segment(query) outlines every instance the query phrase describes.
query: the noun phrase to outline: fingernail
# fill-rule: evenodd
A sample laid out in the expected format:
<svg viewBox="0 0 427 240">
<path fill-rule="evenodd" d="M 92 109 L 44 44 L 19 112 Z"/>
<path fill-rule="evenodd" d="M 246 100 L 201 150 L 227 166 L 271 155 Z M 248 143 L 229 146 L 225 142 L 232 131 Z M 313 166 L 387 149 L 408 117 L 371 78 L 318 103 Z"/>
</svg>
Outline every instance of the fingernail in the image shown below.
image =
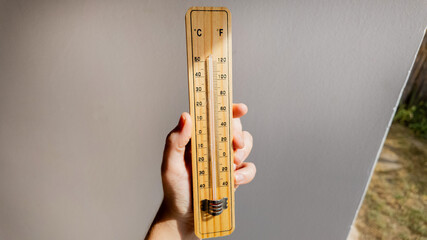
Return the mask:
<svg viewBox="0 0 427 240">
<path fill-rule="evenodd" d="M 234 167 L 234 170 L 236 170 L 237 165 L 233 163 Z"/>
<path fill-rule="evenodd" d="M 240 184 L 243 178 L 243 176 L 242 175 L 237 173 L 236 175 L 235 173 L 235 180 L 236 184 Z"/>
</svg>

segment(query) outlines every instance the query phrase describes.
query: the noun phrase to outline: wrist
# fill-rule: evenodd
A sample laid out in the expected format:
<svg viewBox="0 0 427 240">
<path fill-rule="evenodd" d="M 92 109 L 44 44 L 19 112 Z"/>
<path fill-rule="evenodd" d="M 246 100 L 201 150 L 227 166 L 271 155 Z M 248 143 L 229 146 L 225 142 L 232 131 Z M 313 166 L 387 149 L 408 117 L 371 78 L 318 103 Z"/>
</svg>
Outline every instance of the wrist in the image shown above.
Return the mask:
<svg viewBox="0 0 427 240">
<path fill-rule="evenodd" d="M 188 221 L 188 219 L 173 213 L 175 212 L 163 201 L 153 222 L 147 235 L 147 239 L 198 239 L 194 233 L 193 221 Z"/>
</svg>

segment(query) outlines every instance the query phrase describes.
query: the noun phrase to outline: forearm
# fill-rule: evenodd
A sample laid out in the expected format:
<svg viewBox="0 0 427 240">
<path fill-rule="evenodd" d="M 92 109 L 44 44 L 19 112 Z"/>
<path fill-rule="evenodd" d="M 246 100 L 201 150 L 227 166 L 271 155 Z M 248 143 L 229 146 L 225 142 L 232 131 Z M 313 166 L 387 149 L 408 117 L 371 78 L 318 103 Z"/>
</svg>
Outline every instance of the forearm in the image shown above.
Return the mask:
<svg viewBox="0 0 427 240">
<path fill-rule="evenodd" d="M 164 203 L 162 203 L 156 216 L 145 238 L 147 240 L 159 240 L 168 239 L 173 240 L 177 239 L 190 240 L 194 240 L 198 239 L 194 233 L 194 230 L 189 228 L 185 225 L 186 223 L 170 215 L 169 211 Z"/>
</svg>

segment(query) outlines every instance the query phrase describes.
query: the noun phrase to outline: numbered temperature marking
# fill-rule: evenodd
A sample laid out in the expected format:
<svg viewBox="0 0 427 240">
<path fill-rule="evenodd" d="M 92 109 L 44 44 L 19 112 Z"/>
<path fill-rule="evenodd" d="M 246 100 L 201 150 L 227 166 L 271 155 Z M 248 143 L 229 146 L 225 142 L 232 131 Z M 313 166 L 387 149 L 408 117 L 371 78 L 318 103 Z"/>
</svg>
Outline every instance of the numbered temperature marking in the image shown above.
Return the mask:
<svg viewBox="0 0 427 240">
<path fill-rule="evenodd" d="M 229 235 L 235 228 L 234 205 L 233 152 L 231 131 L 232 107 L 231 36 L 231 16 L 228 9 L 221 7 L 193 7 L 188 10 L 186 18 L 188 72 L 190 108 L 190 113 L 193 119 L 192 147 L 193 191 L 195 230 L 196 235 L 201 238 L 208 238 Z"/>
</svg>

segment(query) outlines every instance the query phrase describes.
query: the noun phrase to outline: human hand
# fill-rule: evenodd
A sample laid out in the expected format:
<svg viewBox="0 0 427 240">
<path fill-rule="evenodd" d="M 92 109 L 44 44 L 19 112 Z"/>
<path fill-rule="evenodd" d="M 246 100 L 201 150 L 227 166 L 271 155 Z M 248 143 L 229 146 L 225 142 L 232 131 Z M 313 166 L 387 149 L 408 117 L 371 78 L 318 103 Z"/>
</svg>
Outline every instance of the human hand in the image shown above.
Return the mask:
<svg viewBox="0 0 427 240">
<path fill-rule="evenodd" d="M 163 160 L 161 170 L 164 195 L 163 201 L 155 219 L 146 238 L 149 239 L 197 239 L 194 233 L 194 225 L 192 203 L 192 184 L 191 175 L 192 171 L 191 162 L 191 145 L 190 141 L 192 129 L 192 120 L 189 114 L 185 112 L 181 115 L 178 125 L 168 134 L 163 155 Z M 243 162 L 249 155 L 253 145 L 253 139 L 249 132 L 242 130 L 242 126 L 240 118 L 246 114 L 248 110 L 247 106 L 243 104 L 233 104 L 233 118 L 232 123 L 235 172 L 234 171 L 235 189 L 240 185 L 250 183 L 255 176 L 256 170 L 254 163 Z"/>
</svg>

